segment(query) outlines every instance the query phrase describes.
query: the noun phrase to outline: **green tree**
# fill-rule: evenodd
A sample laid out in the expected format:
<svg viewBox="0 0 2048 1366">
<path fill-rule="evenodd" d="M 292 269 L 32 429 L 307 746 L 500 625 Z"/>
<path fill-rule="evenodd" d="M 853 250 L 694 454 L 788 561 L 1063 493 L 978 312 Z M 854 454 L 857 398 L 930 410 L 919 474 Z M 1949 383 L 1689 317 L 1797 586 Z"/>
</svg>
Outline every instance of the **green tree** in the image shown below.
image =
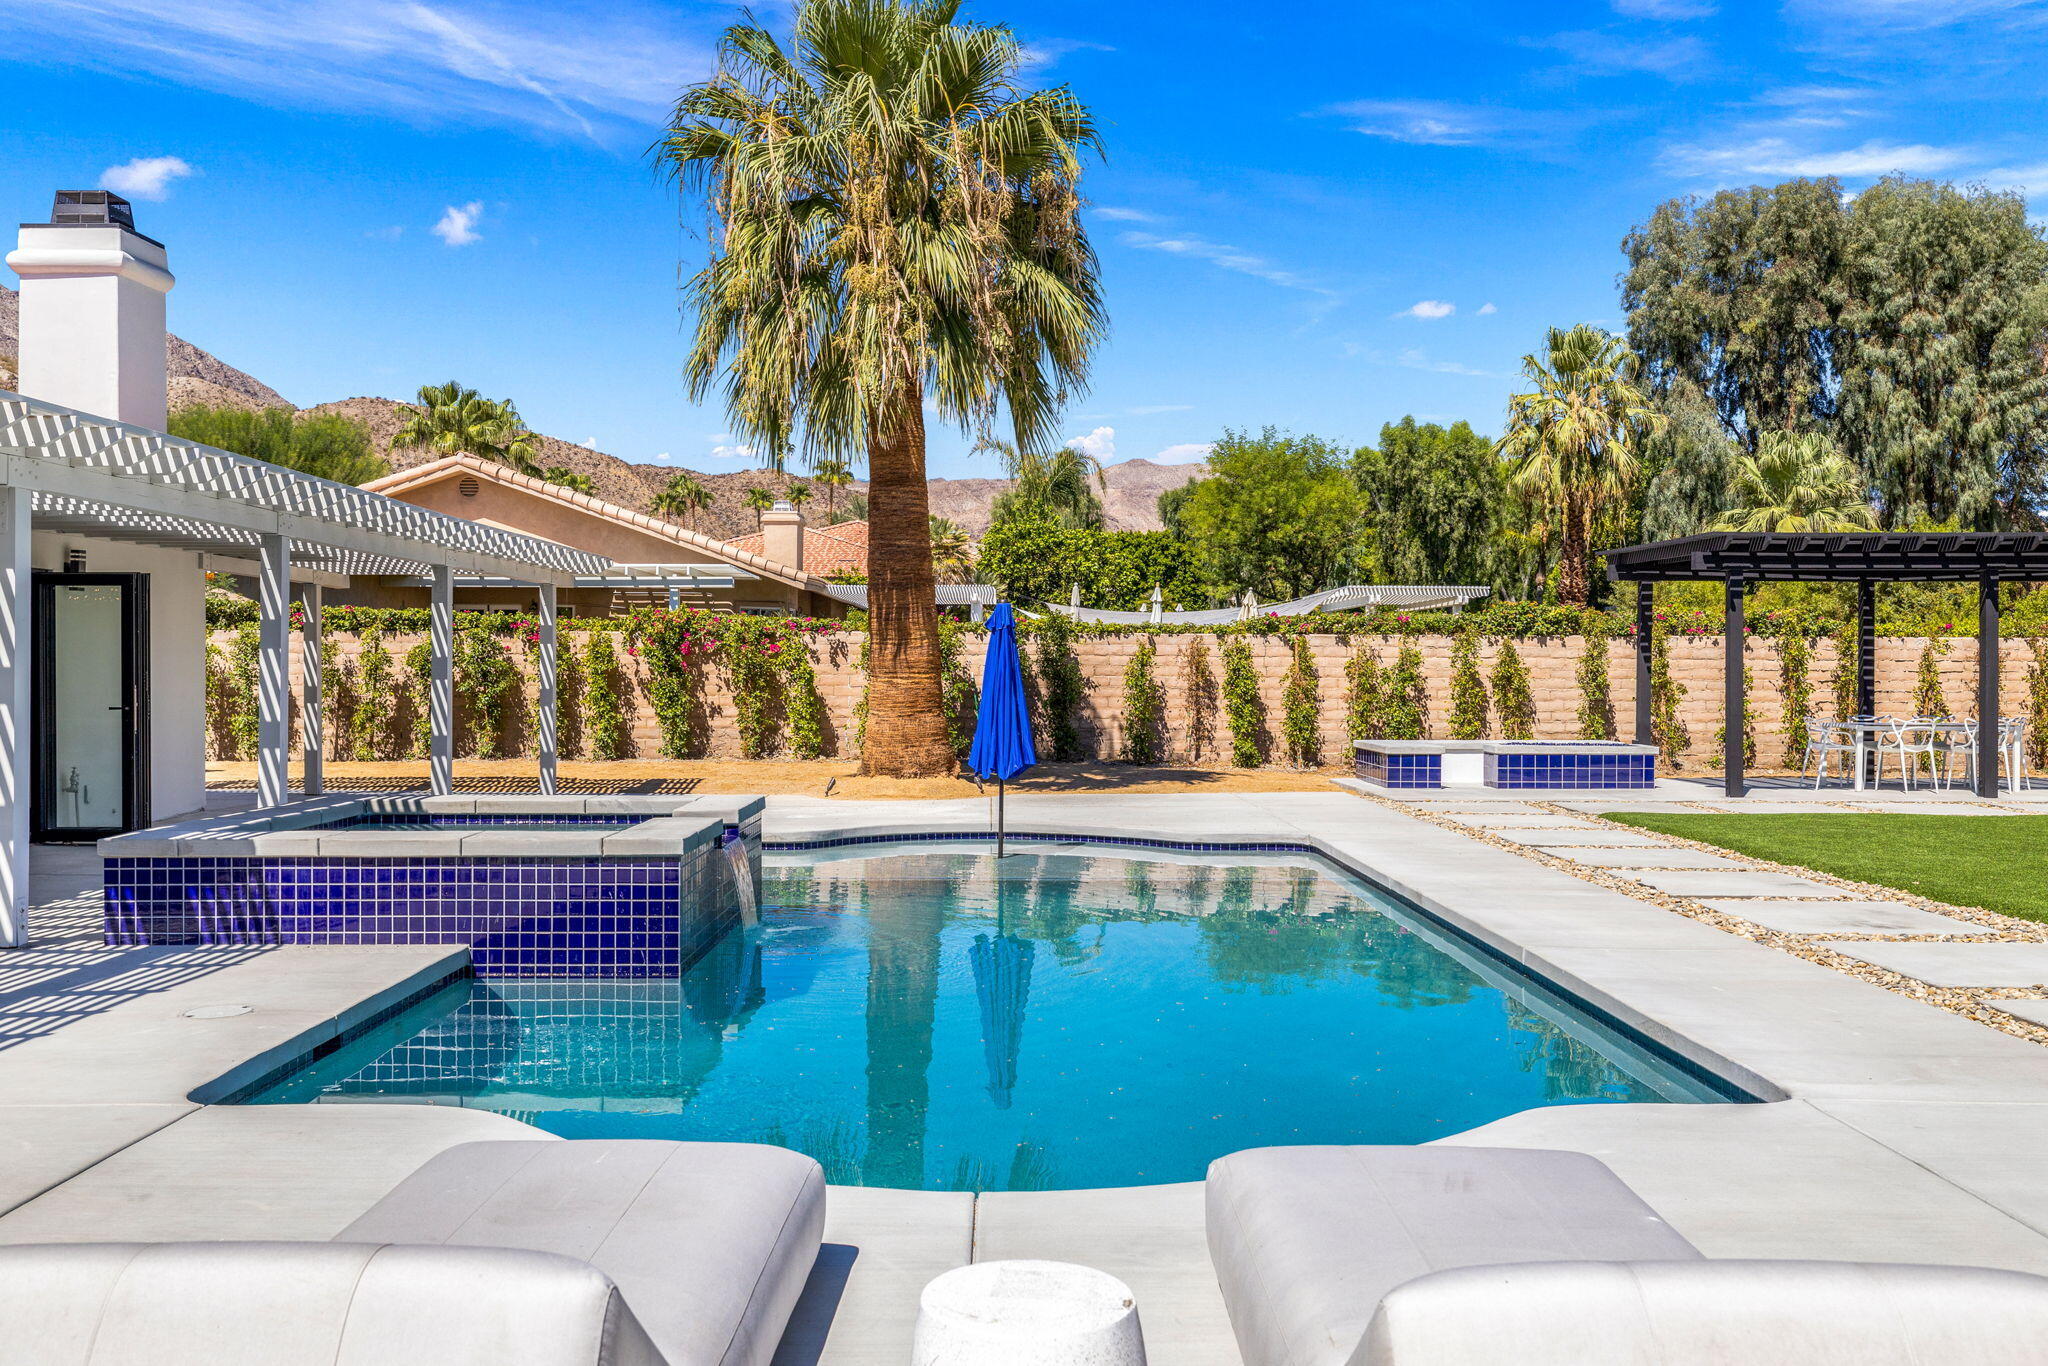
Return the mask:
<svg viewBox="0 0 2048 1366">
<path fill-rule="evenodd" d="M 1714 529 L 1741 532 L 1837 532 L 1874 529 L 1875 519 L 1856 471 L 1827 438 L 1817 433 L 1770 432 L 1762 434 L 1756 454 L 1738 458 L 1731 483 L 1729 511 L 1713 523 Z"/>
<path fill-rule="evenodd" d="M 691 530 L 695 530 L 696 515 L 713 502 L 713 493 L 691 473 L 679 472 L 671 477 L 651 501 L 650 508 L 656 515 L 672 519 L 681 518 Z"/>
<path fill-rule="evenodd" d="M 1522 370 L 1531 387 L 1510 397 L 1508 430 L 1499 443 L 1502 454 L 1515 458 L 1514 484 L 1532 503 L 1553 513 L 1559 526 L 1557 596 L 1566 603 L 1583 606 L 1589 601 L 1589 538 L 1599 514 L 1630 499 L 1636 485 L 1638 434 L 1658 422 L 1634 380 L 1634 363 L 1624 343 L 1603 330 L 1582 323 L 1570 329 L 1549 329 L 1544 356 L 1526 355 Z"/>
<path fill-rule="evenodd" d="M 1407 417 L 1381 427 L 1378 449 L 1360 449 L 1352 463 L 1374 532 L 1382 571 L 1389 582 L 1416 584 L 1489 584 L 1502 472 L 1493 444 L 1461 420 L 1448 428 Z"/>
<path fill-rule="evenodd" d="M 430 449 L 445 454 L 466 453 L 508 465 L 523 474 L 539 477 L 542 473 L 537 461 L 538 445 L 533 433 L 527 430 L 511 400 L 486 400 L 476 391 L 452 381 L 446 384 L 422 386 L 418 392 L 418 405 L 393 437 L 393 446 Z"/>
<path fill-rule="evenodd" d="M 1643 445 L 1643 463 L 1646 479 L 1641 534 L 1646 541 L 1695 534 L 1706 529 L 1731 506 L 1734 467 L 1744 448 L 1726 433 L 1712 407 L 1696 391 L 1668 394 L 1656 404 L 1664 420 L 1646 435 Z"/>
<path fill-rule="evenodd" d="M 1319 438 L 1285 436 L 1269 426 L 1256 435 L 1227 430 L 1208 456 L 1212 475 L 1195 484 L 1175 519 L 1178 531 L 1196 546 L 1213 581 L 1232 593 L 1249 588 L 1268 601 L 1294 598 L 1369 576 L 1372 564 L 1365 525 L 1364 504 L 1338 447 Z"/>
<path fill-rule="evenodd" d="M 763 514 L 774 507 L 777 497 L 775 491 L 767 486 L 756 485 L 748 488 L 743 498 L 743 506 L 757 515 L 757 528 L 762 524 Z"/>
<path fill-rule="evenodd" d="M 1067 529 L 1048 519 L 1019 517 L 992 525 L 981 541 L 976 561 L 980 581 L 1000 586 L 1006 599 L 1016 602 L 1066 602 L 1076 586 L 1086 607 L 1142 611 L 1156 585 L 1169 605 L 1208 605 L 1212 592 L 1201 576 L 1194 552 L 1185 538 L 1169 532 L 1107 532 Z"/>
<path fill-rule="evenodd" d="M 594 479 L 587 475 L 573 470 L 565 466 L 551 466 L 541 472 L 540 477 L 547 482 L 587 495 L 596 496 L 597 488 Z"/>
<path fill-rule="evenodd" d="M 784 490 L 783 498 L 795 508 L 800 509 L 813 497 L 813 490 L 809 484 L 799 481 L 791 481 Z"/>
<path fill-rule="evenodd" d="M 1020 450 L 1049 443 L 1064 399 L 1085 386 L 1089 356 L 1104 330 L 1094 255 L 1080 217 L 1082 160 L 1100 145 L 1090 114 L 1066 88 L 1027 89 L 1028 53 L 1009 28 L 958 23 L 959 0 L 798 0 L 791 48 L 749 19 L 724 31 L 715 74 L 685 90 L 655 151 L 659 163 L 704 199 L 716 224 L 709 260 L 687 286 L 698 327 L 686 371 L 695 398 L 721 385 L 735 433 L 763 450 L 785 451 L 799 435 L 815 459 L 864 453 L 870 473 L 870 680 L 862 772 L 909 777 L 955 772 L 957 760 L 946 733 L 925 467 L 925 401 L 943 418 L 980 432 L 1006 411 Z"/>
<path fill-rule="evenodd" d="M 991 524 L 1024 517 L 1048 520 L 1068 529 L 1101 530 L 1104 524 L 1104 510 L 1096 489 L 1106 489 L 1106 476 L 1098 459 L 1068 445 L 1049 451 L 1027 449 L 1021 453 L 1013 444 L 990 440 L 982 445 L 1000 457 L 1014 486 L 997 495 L 991 506 Z"/>
<path fill-rule="evenodd" d="M 824 491 L 827 525 L 836 524 L 840 519 L 837 505 L 840 492 L 855 481 L 850 461 L 833 457 L 824 457 L 813 462 L 812 483 Z"/>
<path fill-rule="evenodd" d="M 934 573 L 939 583 L 965 583 L 973 581 L 975 566 L 972 540 L 963 528 L 945 518 L 931 516 L 928 521 Z"/>
<path fill-rule="evenodd" d="M 171 414 L 166 425 L 171 435 L 341 483 L 362 484 L 390 472 L 386 462 L 372 453 L 372 437 L 366 425 L 337 413 L 296 413 L 288 407 L 272 407 L 256 411 L 226 406 L 194 405 Z"/>
<path fill-rule="evenodd" d="M 1763 434 L 1775 431 L 1824 431 L 1853 456 L 1876 496 L 1884 526 L 1951 521 L 1974 528 L 2027 523 L 2048 486 L 2048 373 L 2039 362 L 2048 300 L 2048 251 L 2017 194 L 1894 178 L 1846 198 L 1834 179 L 1798 180 L 1665 203 L 1627 237 L 1623 300 L 1630 313 L 1630 337 L 1659 399 L 1693 396 L 1713 407 L 1723 429 L 1753 451 Z"/>
</svg>

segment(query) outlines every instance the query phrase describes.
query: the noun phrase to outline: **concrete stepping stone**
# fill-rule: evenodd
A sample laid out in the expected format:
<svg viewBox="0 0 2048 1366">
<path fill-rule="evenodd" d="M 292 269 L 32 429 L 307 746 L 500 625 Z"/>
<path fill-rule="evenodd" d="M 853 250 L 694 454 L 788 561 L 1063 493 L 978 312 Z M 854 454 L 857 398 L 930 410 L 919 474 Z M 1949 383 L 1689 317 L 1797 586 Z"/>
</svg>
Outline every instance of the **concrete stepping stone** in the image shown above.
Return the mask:
<svg viewBox="0 0 2048 1366">
<path fill-rule="evenodd" d="M 1799 877 L 1765 870 L 1742 869 L 1734 871 L 1710 870 L 1647 870 L 1623 874 L 1631 879 L 1672 895 L 1696 898 L 1799 898 L 1808 897 L 1845 899 L 1837 889 Z"/>
<path fill-rule="evenodd" d="M 1590 848 L 1648 847 L 1666 848 L 1662 841 L 1637 833 L 1606 825 L 1588 825 L 1579 828 L 1505 829 L 1493 832 L 1501 839 L 1533 847 Z"/>
<path fill-rule="evenodd" d="M 2021 999 L 1992 1001 L 1984 1003 L 2000 1011 L 2031 1023 L 2048 1026 L 2048 999 Z"/>
<path fill-rule="evenodd" d="M 2048 986 L 2048 943 L 2033 942 L 1981 943 L 1881 943 L 1822 941 L 1823 947 L 1939 987 L 2014 988 Z"/>
<path fill-rule="evenodd" d="M 1744 918 L 1772 930 L 1800 934 L 1960 934 L 1985 933 L 1987 926 L 1896 903 L 1879 901 L 1777 901 L 1761 899 L 1715 899 L 1704 902 L 1713 909 Z"/>
<path fill-rule="evenodd" d="M 1690 849 L 1653 848 L 1639 849 L 1566 848 L 1549 851 L 1561 857 L 1586 866 L 1617 870 L 1634 869 L 1695 869 L 1741 870 L 1744 865 L 1719 855 Z"/>
<path fill-rule="evenodd" d="M 1455 814 L 1461 822 L 1491 830 L 1547 829 L 1554 828 L 1581 830 L 1592 830 L 1606 828 L 1590 824 L 1571 816 L 1545 812 L 1522 813 L 1474 812 L 1444 812 L 1443 814 Z"/>
</svg>

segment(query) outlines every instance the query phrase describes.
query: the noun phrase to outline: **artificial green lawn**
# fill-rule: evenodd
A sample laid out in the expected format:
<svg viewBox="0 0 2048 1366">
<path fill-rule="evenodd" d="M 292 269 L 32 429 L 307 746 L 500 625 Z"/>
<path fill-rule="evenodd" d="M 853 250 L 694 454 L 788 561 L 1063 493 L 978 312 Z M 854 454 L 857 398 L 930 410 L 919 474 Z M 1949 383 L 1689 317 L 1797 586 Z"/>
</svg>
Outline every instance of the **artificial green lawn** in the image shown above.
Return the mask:
<svg viewBox="0 0 2048 1366">
<path fill-rule="evenodd" d="M 1714 845 L 1745 855 L 1804 867 L 1855 881 L 1883 885 L 1953 905 L 1979 907 L 2027 919 L 2048 921 L 2048 822 L 2033 816 L 1966 816 L 1891 814 L 1685 814 L 1612 812 L 1609 820 L 1655 832 Z"/>
</svg>

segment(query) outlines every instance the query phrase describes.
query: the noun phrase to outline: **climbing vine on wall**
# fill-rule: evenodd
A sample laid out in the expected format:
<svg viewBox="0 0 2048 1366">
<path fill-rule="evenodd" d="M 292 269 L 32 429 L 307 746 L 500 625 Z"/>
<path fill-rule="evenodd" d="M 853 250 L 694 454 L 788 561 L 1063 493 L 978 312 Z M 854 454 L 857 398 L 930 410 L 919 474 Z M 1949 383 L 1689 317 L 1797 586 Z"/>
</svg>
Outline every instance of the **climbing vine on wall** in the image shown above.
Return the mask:
<svg viewBox="0 0 2048 1366">
<path fill-rule="evenodd" d="M 1836 718 L 1848 718 L 1856 713 L 1858 674 L 1858 630 L 1853 622 L 1838 629 L 1833 636 L 1836 652 L 1835 663 L 1830 676 Z"/>
<path fill-rule="evenodd" d="M 1383 722 L 1383 683 L 1381 666 L 1376 652 L 1371 647 L 1361 646 L 1346 663 L 1346 737 L 1353 742 L 1379 737 Z"/>
<path fill-rule="evenodd" d="M 1492 690 L 1502 738 L 1524 740 L 1534 738 L 1536 709 L 1527 668 L 1512 640 L 1502 640 L 1492 676 Z"/>
<path fill-rule="evenodd" d="M 1917 664 L 1913 702 L 1914 716 L 1943 719 L 1950 715 L 1940 673 L 1940 664 L 1950 648 L 1945 640 L 1928 639 Z"/>
<path fill-rule="evenodd" d="M 254 625 L 239 628 L 228 650 L 227 665 L 231 699 L 228 715 L 228 728 L 233 758 L 244 760 L 255 758 L 257 752 L 259 721 L 258 715 L 259 631 Z"/>
<path fill-rule="evenodd" d="M 463 729 L 464 753 L 475 758 L 492 759 L 501 756 L 505 723 L 510 704 L 519 694 L 522 674 L 504 645 L 494 636 L 482 630 L 465 630 L 458 633 L 454 652 L 455 688 L 465 702 L 466 725 Z"/>
<path fill-rule="evenodd" d="M 1587 612 L 1584 620 L 1582 648 L 1576 671 L 1579 700 L 1578 716 L 1581 738 L 1595 740 L 1612 740 L 1616 731 L 1609 681 L 1608 630 L 1606 619 L 1597 613 Z"/>
<path fill-rule="evenodd" d="M 1395 662 L 1385 679 L 1385 716 L 1384 738 L 1409 740 L 1427 738 L 1429 726 L 1429 702 L 1421 652 L 1412 642 L 1404 640 L 1397 654 Z"/>
<path fill-rule="evenodd" d="M 1198 762 L 1207 756 L 1214 729 L 1219 702 L 1217 679 L 1212 666 L 1209 646 L 1206 640 L 1200 637 L 1189 640 L 1183 658 L 1184 670 L 1188 757 L 1191 762 Z"/>
<path fill-rule="evenodd" d="M 1783 702 L 1785 741 L 1784 762 L 1789 766 L 1802 765 L 1809 736 L 1808 722 L 1812 706 L 1812 692 L 1810 676 L 1811 643 L 1802 633 L 1781 634 L 1777 639 L 1780 667 L 1780 689 Z"/>
<path fill-rule="evenodd" d="M 1039 686 L 1041 722 L 1051 760 L 1066 763 L 1086 757 L 1082 749 L 1077 717 L 1089 684 L 1073 646 L 1073 634 L 1070 619 L 1058 613 L 1048 613 L 1034 625 L 1036 674 Z"/>
<path fill-rule="evenodd" d="M 557 666 L 557 745 L 560 758 L 577 759 L 583 757 L 585 733 L 584 717 L 586 704 L 582 653 L 566 640 L 558 651 Z"/>
<path fill-rule="evenodd" d="M 1486 737 L 1488 726 L 1488 696 L 1479 663 L 1476 633 L 1468 630 L 1459 633 L 1452 646 L 1451 709 L 1449 719 L 1450 737 L 1456 739 L 1481 739 Z"/>
<path fill-rule="evenodd" d="M 594 632 L 588 637 L 581 671 L 584 700 L 582 719 L 583 739 L 590 759 L 613 760 L 627 756 L 630 736 L 621 701 L 626 685 L 611 633 Z"/>
<path fill-rule="evenodd" d="M 1741 709 L 1743 745 L 1743 763 L 1746 768 L 1755 766 L 1758 754 L 1757 727 L 1753 700 L 1753 671 L 1745 664 L 1743 671 L 1743 696 Z M 1715 729 L 1716 753 L 1708 758 L 1709 767 L 1723 765 L 1726 740 L 1725 720 L 1723 725 Z"/>
<path fill-rule="evenodd" d="M 947 723 L 948 738 L 957 755 L 964 757 L 971 747 L 979 699 L 979 689 L 965 662 L 965 642 L 971 628 L 951 618 L 940 617 L 939 628 L 942 704 Z"/>
<path fill-rule="evenodd" d="M 1688 689 L 1674 678 L 1670 664 L 1668 636 L 1660 632 L 1653 637 L 1651 653 L 1651 683 L 1653 736 L 1666 762 L 1676 769 L 1683 753 L 1690 744 L 1690 731 L 1682 718 L 1681 707 Z"/>
<path fill-rule="evenodd" d="M 432 690 L 432 649 L 430 639 L 423 638 L 409 648 L 404 658 L 405 682 L 405 698 L 409 708 L 410 726 L 410 742 L 406 757 L 417 760 L 428 757 L 432 740 L 431 694 Z"/>
<path fill-rule="evenodd" d="M 2026 743 L 2028 761 L 2033 768 L 2048 768 L 2048 643 L 2038 638 L 2030 642 L 2032 658 L 2026 677 L 2028 726 Z"/>
<path fill-rule="evenodd" d="M 1281 731 L 1288 759 L 1295 766 L 1305 768 L 1314 767 L 1321 759 L 1319 687 L 1319 673 L 1305 635 L 1291 638 L 1291 664 L 1283 682 Z"/>
<path fill-rule="evenodd" d="M 1138 645 L 1124 671 L 1123 735 L 1122 756 L 1126 762 L 1137 765 L 1156 764 L 1162 756 L 1165 691 L 1155 675 L 1156 645 L 1152 639 L 1144 638 Z"/>
<path fill-rule="evenodd" d="M 1264 721 L 1265 707 L 1259 691 L 1258 672 L 1252 661 L 1250 644 L 1244 638 L 1226 638 L 1221 641 L 1223 710 L 1231 736 L 1233 765 L 1242 768 L 1257 767 L 1262 763 L 1266 748 Z"/>
</svg>

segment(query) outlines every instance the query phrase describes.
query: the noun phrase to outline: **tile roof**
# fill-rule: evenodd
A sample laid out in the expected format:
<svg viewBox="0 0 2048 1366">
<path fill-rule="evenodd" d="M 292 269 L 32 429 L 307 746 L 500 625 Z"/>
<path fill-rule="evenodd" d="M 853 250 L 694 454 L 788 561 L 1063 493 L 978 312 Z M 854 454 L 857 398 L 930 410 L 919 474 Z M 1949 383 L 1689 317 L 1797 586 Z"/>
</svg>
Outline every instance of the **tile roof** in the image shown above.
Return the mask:
<svg viewBox="0 0 2048 1366">
<path fill-rule="evenodd" d="M 829 526 L 805 526 L 803 572 L 822 577 L 848 572 L 865 574 L 868 567 L 868 523 L 864 520 L 839 523 Z M 759 532 L 733 538 L 726 544 L 758 556 L 764 552 L 764 536 Z"/>
</svg>

